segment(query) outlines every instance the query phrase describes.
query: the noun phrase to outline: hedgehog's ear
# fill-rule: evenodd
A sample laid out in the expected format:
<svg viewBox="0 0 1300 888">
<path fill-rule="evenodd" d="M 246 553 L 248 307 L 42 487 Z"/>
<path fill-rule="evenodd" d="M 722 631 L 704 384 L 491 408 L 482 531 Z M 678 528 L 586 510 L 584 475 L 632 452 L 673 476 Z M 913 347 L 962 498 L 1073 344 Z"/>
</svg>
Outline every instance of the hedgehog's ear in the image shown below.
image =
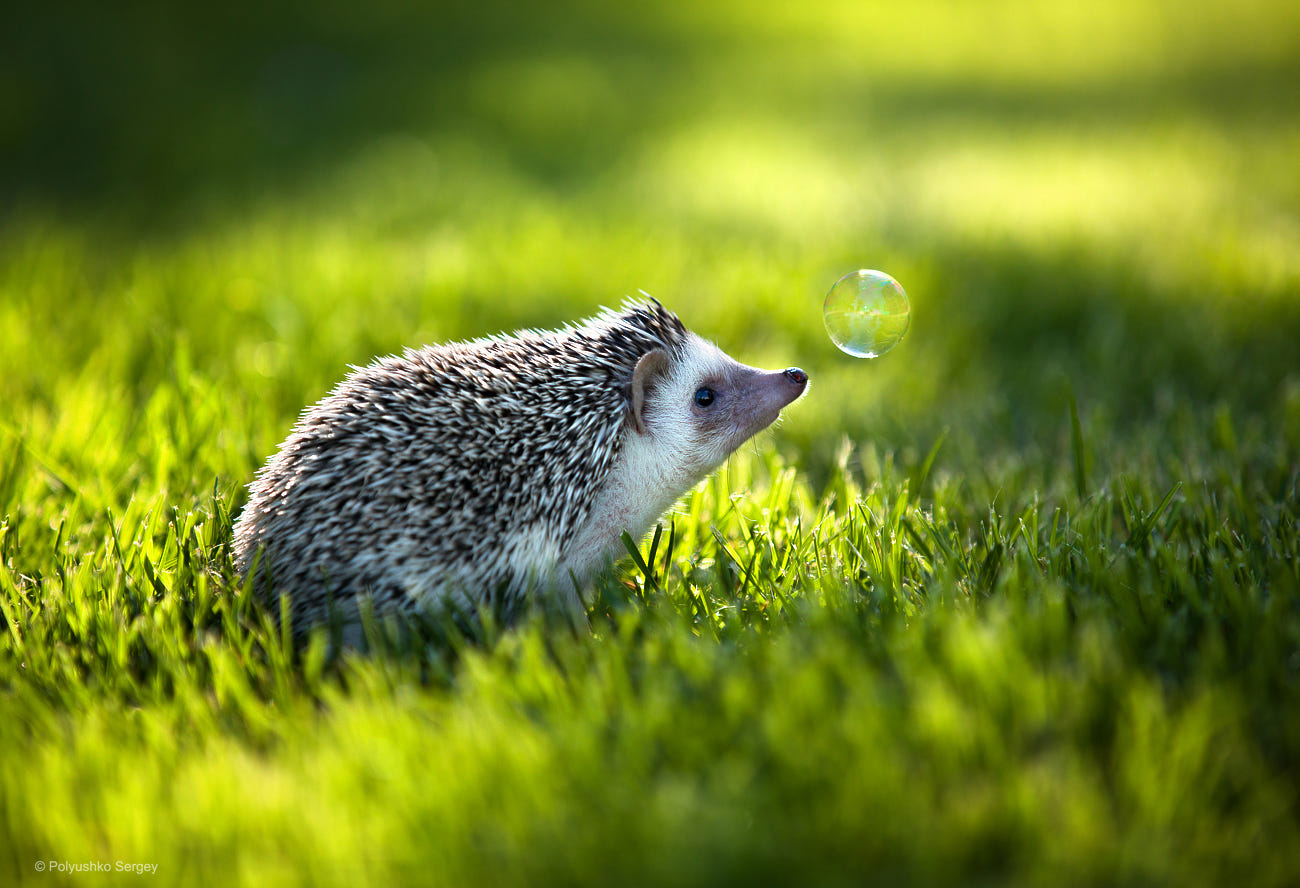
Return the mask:
<svg viewBox="0 0 1300 888">
<path fill-rule="evenodd" d="M 670 363 L 667 353 L 659 348 L 648 352 L 639 359 L 634 369 L 631 386 L 632 402 L 632 419 L 636 431 L 641 434 L 646 434 L 645 406 L 648 393 L 661 378 L 667 374 Z"/>
</svg>

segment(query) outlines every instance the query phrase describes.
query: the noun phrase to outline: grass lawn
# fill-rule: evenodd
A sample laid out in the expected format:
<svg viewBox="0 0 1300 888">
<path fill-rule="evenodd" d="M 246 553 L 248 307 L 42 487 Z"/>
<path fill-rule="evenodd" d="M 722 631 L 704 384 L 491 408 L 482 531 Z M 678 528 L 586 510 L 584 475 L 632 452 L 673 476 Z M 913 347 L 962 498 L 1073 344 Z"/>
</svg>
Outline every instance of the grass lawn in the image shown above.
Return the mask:
<svg viewBox="0 0 1300 888">
<path fill-rule="evenodd" d="M 410 9 L 397 2 L 284 9 L 243 2 L 204 12 L 131 3 L 32 5 L 0 37 L 0 778 L 0 882 L 255 885 L 1297 885 L 1300 867 L 1300 6 L 1289 2 L 907 3 L 540 4 L 534 12 L 499 2 Z M 593 592 L 590 634 L 534 621 L 475 640 L 403 636 L 372 624 L 373 650 L 330 656 L 322 639 L 294 650 L 232 576 L 229 531 L 248 482 L 297 416 L 355 365 L 412 345 L 576 320 L 643 288 L 745 364 L 807 369 L 811 392 L 693 493 Z M 901 347 L 873 362 L 839 354 L 822 329 L 821 298 L 841 273 L 864 265 L 893 273 L 912 296 L 912 326 Z"/>
</svg>

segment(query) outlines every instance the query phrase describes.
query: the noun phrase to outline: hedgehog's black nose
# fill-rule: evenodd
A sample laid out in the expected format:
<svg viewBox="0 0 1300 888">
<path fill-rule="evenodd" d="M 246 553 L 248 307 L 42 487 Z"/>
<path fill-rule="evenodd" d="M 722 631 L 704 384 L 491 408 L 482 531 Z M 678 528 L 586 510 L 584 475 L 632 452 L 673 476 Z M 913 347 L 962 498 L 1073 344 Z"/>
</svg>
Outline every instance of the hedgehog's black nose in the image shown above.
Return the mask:
<svg viewBox="0 0 1300 888">
<path fill-rule="evenodd" d="M 801 369 L 792 367 L 785 370 L 783 375 L 794 383 L 801 386 L 807 383 L 808 379 L 808 375 Z"/>
</svg>

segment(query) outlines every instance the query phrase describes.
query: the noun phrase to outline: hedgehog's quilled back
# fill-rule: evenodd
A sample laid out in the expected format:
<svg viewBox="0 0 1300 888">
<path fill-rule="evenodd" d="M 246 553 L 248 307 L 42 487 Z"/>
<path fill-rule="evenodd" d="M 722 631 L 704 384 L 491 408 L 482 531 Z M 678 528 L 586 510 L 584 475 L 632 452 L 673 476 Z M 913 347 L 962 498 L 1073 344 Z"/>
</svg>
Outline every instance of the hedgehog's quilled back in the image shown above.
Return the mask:
<svg viewBox="0 0 1300 888">
<path fill-rule="evenodd" d="M 288 595 L 296 634 L 335 617 L 355 623 L 367 598 L 374 613 L 451 609 L 466 614 L 485 606 L 510 619 L 532 595 L 579 618 L 585 612 L 572 580 L 584 584 L 618 555 L 624 529 L 639 539 L 672 503 L 805 391 L 808 376 L 798 369 L 767 373 L 743 366 L 687 330 L 676 316 L 651 299 L 555 331 L 528 331 L 412 350 L 353 371 L 327 396 L 303 413 L 285 441 L 257 474 L 235 528 L 235 563 L 267 602 Z"/>
</svg>

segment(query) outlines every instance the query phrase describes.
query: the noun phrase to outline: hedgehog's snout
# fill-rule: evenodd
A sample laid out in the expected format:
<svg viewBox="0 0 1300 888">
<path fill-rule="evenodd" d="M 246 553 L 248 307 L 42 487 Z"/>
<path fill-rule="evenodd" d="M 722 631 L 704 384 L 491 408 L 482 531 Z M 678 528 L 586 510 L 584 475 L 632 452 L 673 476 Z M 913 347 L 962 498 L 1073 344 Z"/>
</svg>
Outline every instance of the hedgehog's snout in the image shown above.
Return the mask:
<svg viewBox="0 0 1300 888">
<path fill-rule="evenodd" d="M 792 367 L 781 371 L 772 373 L 769 378 L 773 379 L 776 384 L 774 394 L 781 402 L 780 407 L 786 406 L 802 397 L 807 388 L 809 380 L 808 374 L 800 368 Z"/>
<path fill-rule="evenodd" d="M 788 396 L 787 404 L 791 403 L 801 397 L 805 392 L 809 382 L 808 374 L 799 367 L 790 367 L 781 372 L 781 379 L 794 390 Z"/>
</svg>

